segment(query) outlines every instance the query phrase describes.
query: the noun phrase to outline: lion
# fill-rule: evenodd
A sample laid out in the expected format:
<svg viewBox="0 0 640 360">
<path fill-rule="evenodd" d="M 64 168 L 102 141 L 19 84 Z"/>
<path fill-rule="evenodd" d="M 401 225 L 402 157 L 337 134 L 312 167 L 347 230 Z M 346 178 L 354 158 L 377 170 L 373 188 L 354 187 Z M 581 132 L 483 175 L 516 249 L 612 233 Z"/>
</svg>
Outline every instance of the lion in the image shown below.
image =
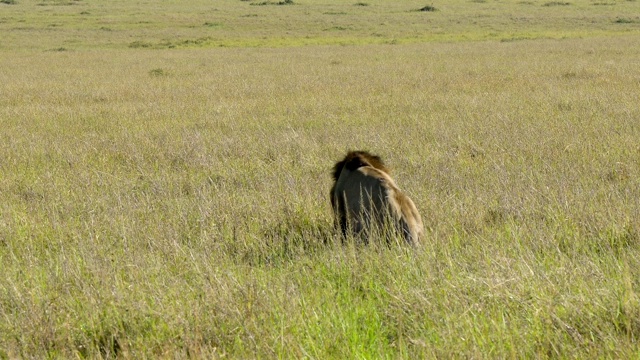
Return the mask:
<svg viewBox="0 0 640 360">
<path fill-rule="evenodd" d="M 389 171 L 379 156 L 373 155 L 366 151 L 350 151 L 343 160 L 336 163 L 333 169 L 334 184 L 331 190 L 331 203 L 335 219 L 335 227 L 340 229 L 344 239 L 349 234 L 360 237 L 367 243 L 372 232 L 385 235 L 389 241 L 393 233 L 401 235 L 409 245 L 419 245 L 423 232 L 423 224 L 419 213 L 413 201 L 401 191 L 390 176 Z"/>
</svg>

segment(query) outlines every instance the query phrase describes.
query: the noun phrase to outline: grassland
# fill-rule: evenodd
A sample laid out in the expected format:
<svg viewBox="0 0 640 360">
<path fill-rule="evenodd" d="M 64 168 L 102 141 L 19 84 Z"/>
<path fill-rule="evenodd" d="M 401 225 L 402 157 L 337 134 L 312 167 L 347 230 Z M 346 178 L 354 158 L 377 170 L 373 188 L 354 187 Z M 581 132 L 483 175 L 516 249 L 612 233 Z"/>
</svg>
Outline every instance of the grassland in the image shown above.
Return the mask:
<svg viewBox="0 0 640 360">
<path fill-rule="evenodd" d="M 3 50 L 30 49 L 93 49 L 97 50 L 133 48 L 272 47 L 323 45 L 387 44 L 487 40 L 502 41 L 547 38 L 555 39 L 637 34 L 640 27 L 637 0 L 582 0 L 562 2 L 540 0 L 530 1 L 454 0 L 428 3 L 416 0 L 395 1 L 377 0 L 351 3 L 337 0 L 315 1 L 294 0 L 292 5 L 274 5 L 281 1 L 246 0 L 190 1 L 188 7 L 182 1 L 142 2 L 111 1 L 107 4 L 92 0 L 14 0 L 14 5 L 0 3 L 0 28 L 3 34 L 0 45 Z M 419 11 L 424 8 L 434 11 Z"/>
<path fill-rule="evenodd" d="M 500 2 L 490 0 L 433 2 L 374 0 L 360 3 L 296 1 L 291 5 L 234 0 L 177 2 L 17 0 L 0 4 L 0 358 L 460 358 L 637 358 L 640 354 L 640 46 L 640 21 L 637 1 Z M 331 166 L 348 149 L 366 148 L 386 158 L 399 185 L 415 200 L 427 228 L 423 248 L 340 245 L 333 232 L 328 199 Z M 437 11 L 416 11 L 429 4 Z"/>
</svg>

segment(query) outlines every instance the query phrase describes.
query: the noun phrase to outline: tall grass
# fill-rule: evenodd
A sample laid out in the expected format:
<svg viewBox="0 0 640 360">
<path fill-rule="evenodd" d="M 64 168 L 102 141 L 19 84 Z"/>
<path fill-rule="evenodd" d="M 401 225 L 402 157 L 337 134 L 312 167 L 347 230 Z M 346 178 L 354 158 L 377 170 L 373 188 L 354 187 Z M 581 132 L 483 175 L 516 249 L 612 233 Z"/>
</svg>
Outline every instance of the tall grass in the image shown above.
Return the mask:
<svg viewBox="0 0 640 360">
<path fill-rule="evenodd" d="M 36 38 L 16 51 L 0 51 L 0 267 L 0 357 L 162 357 L 253 358 L 618 357 L 637 357 L 640 331 L 639 154 L 639 89 L 637 34 L 604 38 L 268 48 L 157 49 L 129 47 L 44 51 Z M 423 248 L 341 245 L 333 230 L 328 196 L 331 166 L 349 149 L 370 149 L 391 164 L 393 177 L 420 209 L 427 230 Z M 347 5 L 344 11 L 371 11 L 385 2 L 370 2 L 367 7 Z M 305 4 L 251 7 L 299 11 Z M 84 7 L 87 1 L 59 8 Z"/>
</svg>

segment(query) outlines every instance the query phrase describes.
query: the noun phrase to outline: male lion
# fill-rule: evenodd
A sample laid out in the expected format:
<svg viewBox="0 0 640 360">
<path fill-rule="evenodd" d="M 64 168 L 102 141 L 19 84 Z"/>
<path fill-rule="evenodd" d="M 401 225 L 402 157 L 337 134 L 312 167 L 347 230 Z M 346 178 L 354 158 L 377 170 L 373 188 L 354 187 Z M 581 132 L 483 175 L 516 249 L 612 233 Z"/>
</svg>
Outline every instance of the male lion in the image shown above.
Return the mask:
<svg viewBox="0 0 640 360">
<path fill-rule="evenodd" d="M 334 183 L 331 192 L 331 203 L 335 217 L 335 226 L 340 228 L 344 237 L 350 233 L 357 236 L 362 236 L 366 243 L 371 231 L 388 236 L 394 234 L 401 234 L 405 241 L 412 245 L 418 245 L 423 232 L 423 226 L 421 218 L 415 205 L 411 199 L 401 192 L 391 177 L 381 158 L 364 151 L 350 151 L 343 160 L 335 164 L 333 172 Z"/>
</svg>

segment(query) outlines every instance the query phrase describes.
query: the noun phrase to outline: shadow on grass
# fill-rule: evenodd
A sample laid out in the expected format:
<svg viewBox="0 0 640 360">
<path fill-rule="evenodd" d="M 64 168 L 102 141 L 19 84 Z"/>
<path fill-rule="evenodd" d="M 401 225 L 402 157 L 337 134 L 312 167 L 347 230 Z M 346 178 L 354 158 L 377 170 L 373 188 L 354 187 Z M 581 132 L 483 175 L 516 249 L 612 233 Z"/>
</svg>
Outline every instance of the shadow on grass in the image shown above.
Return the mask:
<svg viewBox="0 0 640 360">
<path fill-rule="evenodd" d="M 331 222 L 325 219 L 320 220 L 300 212 L 285 212 L 285 215 L 274 220 L 265 220 L 261 222 L 252 220 L 228 226 L 223 236 L 224 248 L 221 252 L 233 263 L 252 266 L 277 266 L 305 256 L 324 251 L 332 244 L 340 242 L 333 229 Z"/>
</svg>

